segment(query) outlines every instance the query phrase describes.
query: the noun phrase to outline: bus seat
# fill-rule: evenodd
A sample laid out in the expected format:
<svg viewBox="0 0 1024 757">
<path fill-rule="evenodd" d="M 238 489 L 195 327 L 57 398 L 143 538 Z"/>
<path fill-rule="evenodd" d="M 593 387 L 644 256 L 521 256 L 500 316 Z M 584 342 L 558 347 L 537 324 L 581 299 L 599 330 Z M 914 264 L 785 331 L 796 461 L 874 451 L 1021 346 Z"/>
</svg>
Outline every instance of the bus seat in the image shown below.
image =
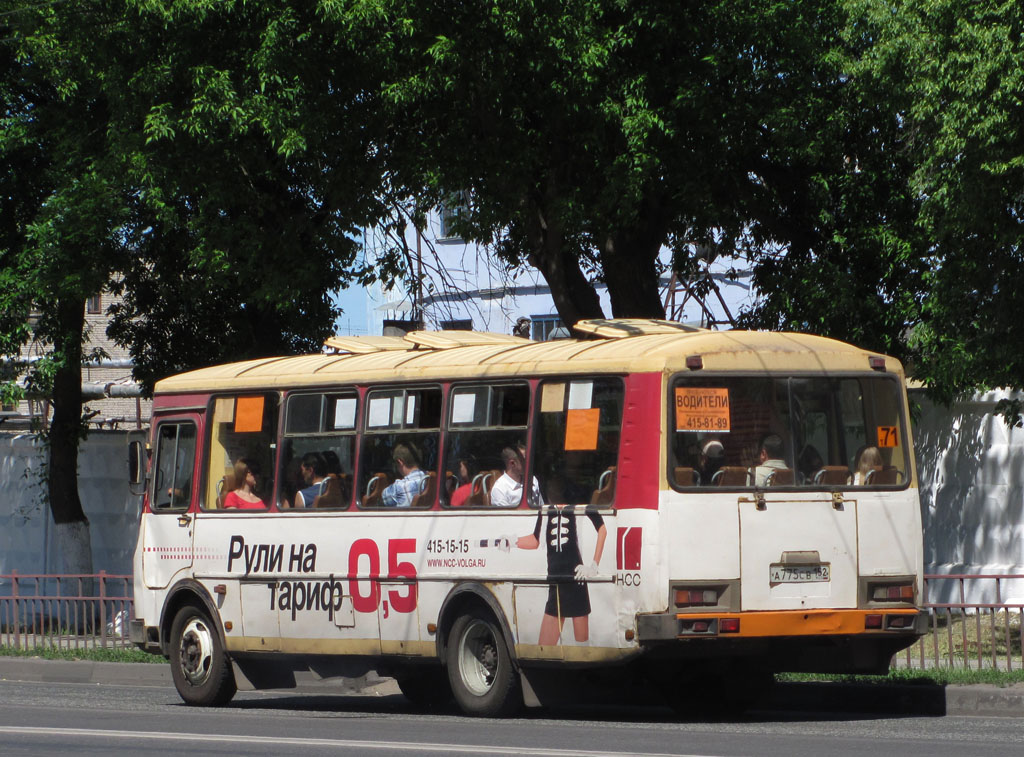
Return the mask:
<svg viewBox="0 0 1024 757">
<path fill-rule="evenodd" d="M 846 466 L 836 465 L 823 466 L 823 467 L 814 474 L 812 482 L 816 485 L 844 485 L 849 483 L 851 479 L 851 475 L 849 470 Z"/>
<path fill-rule="evenodd" d="M 343 506 L 345 503 L 344 493 L 345 488 L 343 478 L 348 478 L 343 474 L 330 474 L 324 480 L 322 489 L 320 494 L 315 497 L 312 504 L 312 508 L 335 508 Z"/>
<path fill-rule="evenodd" d="M 494 485 L 501 476 L 504 475 L 504 471 L 500 469 L 493 469 L 484 472 L 483 484 L 484 488 L 484 498 L 483 503 L 486 507 L 491 505 L 491 499 L 490 494 Z"/>
<path fill-rule="evenodd" d="M 768 476 L 766 480 L 766 485 L 770 487 L 773 486 L 790 486 L 794 484 L 794 471 L 790 468 L 780 468 L 772 471 Z"/>
<path fill-rule="evenodd" d="M 874 469 L 869 471 L 866 478 L 866 485 L 893 485 L 898 484 L 902 475 L 900 471 L 892 466 L 885 466 L 880 469 Z"/>
<path fill-rule="evenodd" d="M 472 481 L 471 491 L 465 503 L 468 506 L 485 506 L 489 504 L 489 496 L 488 498 L 489 487 L 487 481 L 491 476 L 491 472 L 482 472 L 476 474 Z"/>
<path fill-rule="evenodd" d="M 414 496 L 411 502 L 411 507 L 428 507 L 432 506 L 437 494 L 437 477 L 436 472 L 430 470 L 427 474 L 421 485 L 421 489 L 420 493 Z"/>
<path fill-rule="evenodd" d="M 598 488 L 593 491 L 590 501 L 590 505 L 610 505 L 614 500 L 616 477 L 616 466 L 611 466 L 600 475 L 598 482 Z"/>
<path fill-rule="evenodd" d="M 383 492 L 388 483 L 388 479 L 387 474 L 379 472 L 374 474 L 368 481 L 365 492 L 361 500 L 362 505 L 368 507 L 380 506 Z"/>
<path fill-rule="evenodd" d="M 228 469 L 219 482 L 217 488 L 217 508 L 223 508 L 226 497 L 229 492 L 233 491 L 237 488 L 233 469 Z"/>
<path fill-rule="evenodd" d="M 676 485 L 682 487 L 696 486 L 700 484 L 700 478 L 698 473 L 695 468 L 690 467 L 676 466 L 674 469 L 674 480 Z"/>
<path fill-rule="evenodd" d="M 712 485 L 733 487 L 738 486 L 747 486 L 749 469 L 742 466 L 723 466 L 712 476 Z"/>
</svg>

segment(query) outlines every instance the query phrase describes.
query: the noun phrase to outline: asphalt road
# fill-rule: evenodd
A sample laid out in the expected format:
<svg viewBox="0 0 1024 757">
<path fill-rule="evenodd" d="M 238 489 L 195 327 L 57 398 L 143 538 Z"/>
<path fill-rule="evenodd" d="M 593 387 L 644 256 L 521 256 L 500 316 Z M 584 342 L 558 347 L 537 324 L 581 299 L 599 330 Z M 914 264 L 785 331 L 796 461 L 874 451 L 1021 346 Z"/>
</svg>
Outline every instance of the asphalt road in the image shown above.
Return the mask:
<svg viewBox="0 0 1024 757">
<path fill-rule="evenodd" d="M 117 755 L 121 754 L 260 755 L 461 755 L 700 755 L 704 756 L 761 755 L 784 757 L 893 754 L 902 757 L 1003 756 L 1024 751 L 1024 729 L 1017 718 L 970 716 L 890 716 L 859 713 L 757 712 L 740 720 L 719 723 L 679 722 L 668 709 L 608 707 L 550 709 L 512 720 L 477 720 L 450 714 L 419 713 L 399 694 L 327 695 L 320 693 L 268 692 L 240 693 L 227 708 L 201 709 L 185 707 L 168 684 L 84 683 L 4 680 L 0 682 L 0 751 L 4 755 Z"/>
</svg>

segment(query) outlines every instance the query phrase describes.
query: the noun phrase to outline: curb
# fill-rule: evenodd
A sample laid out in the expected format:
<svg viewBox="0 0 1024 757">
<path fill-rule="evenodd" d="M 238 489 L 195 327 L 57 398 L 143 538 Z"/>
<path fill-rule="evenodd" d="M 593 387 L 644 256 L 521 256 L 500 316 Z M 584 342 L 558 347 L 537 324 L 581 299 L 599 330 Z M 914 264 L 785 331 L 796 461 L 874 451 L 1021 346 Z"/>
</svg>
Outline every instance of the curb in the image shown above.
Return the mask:
<svg viewBox="0 0 1024 757">
<path fill-rule="evenodd" d="M 1024 717 L 1024 683 L 1002 688 L 994 685 L 929 686 L 849 684 L 806 682 L 807 683 L 778 683 L 760 709 L 769 711 L 856 712 L 890 715 Z M 30 658 L 0 657 L 0 681 L 146 686 L 173 688 L 170 667 L 165 664 L 49 660 Z M 400 694 L 397 684 L 391 679 L 371 673 L 360 678 L 316 679 L 311 673 L 296 673 L 297 687 L 286 691 L 335 695 L 391 696 Z"/>
</svg>

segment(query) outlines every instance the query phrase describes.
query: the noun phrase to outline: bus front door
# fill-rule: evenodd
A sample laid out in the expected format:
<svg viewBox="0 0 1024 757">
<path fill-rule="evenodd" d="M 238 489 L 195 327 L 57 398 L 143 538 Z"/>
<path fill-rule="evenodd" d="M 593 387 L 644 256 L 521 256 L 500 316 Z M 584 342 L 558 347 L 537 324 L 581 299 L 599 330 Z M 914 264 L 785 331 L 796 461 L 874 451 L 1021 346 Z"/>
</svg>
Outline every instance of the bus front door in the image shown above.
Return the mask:
<svg viewBox="0 0 1024 757">
<path fill-rule="evenodd" d="M 142 517 L 143 571 L 145 587 L 156 589 L 165 588 L 180 574 L 190 569 L 193 562 L 193 541 L 195 509 L 193 501 L 193 483 L 196 479 L 196 441 L 199 418 L 192 416 L 161 419 L 157 422 L 149 496 L 150 509 Z"/>
</svg>

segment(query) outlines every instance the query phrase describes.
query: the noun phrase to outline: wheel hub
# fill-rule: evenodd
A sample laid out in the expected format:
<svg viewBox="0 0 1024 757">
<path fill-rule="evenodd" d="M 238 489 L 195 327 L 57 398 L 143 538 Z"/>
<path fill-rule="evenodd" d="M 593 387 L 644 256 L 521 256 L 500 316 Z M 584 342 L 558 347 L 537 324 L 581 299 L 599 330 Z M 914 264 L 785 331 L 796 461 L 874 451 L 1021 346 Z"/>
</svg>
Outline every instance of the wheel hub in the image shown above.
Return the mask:
<svg viewBox="0 0 1024 757">
<path fill-rule="evenodd" d="M 181 635 L 180 654 L 180 664 L 181 670 L 187 680 L 193 685 L 202 685 L 209 677 L 212 668 L 213 656 L 213 643 L 210 630 L 206 623 L 199 618 L 192 618 L 186 626 Z"/>
</svg>

